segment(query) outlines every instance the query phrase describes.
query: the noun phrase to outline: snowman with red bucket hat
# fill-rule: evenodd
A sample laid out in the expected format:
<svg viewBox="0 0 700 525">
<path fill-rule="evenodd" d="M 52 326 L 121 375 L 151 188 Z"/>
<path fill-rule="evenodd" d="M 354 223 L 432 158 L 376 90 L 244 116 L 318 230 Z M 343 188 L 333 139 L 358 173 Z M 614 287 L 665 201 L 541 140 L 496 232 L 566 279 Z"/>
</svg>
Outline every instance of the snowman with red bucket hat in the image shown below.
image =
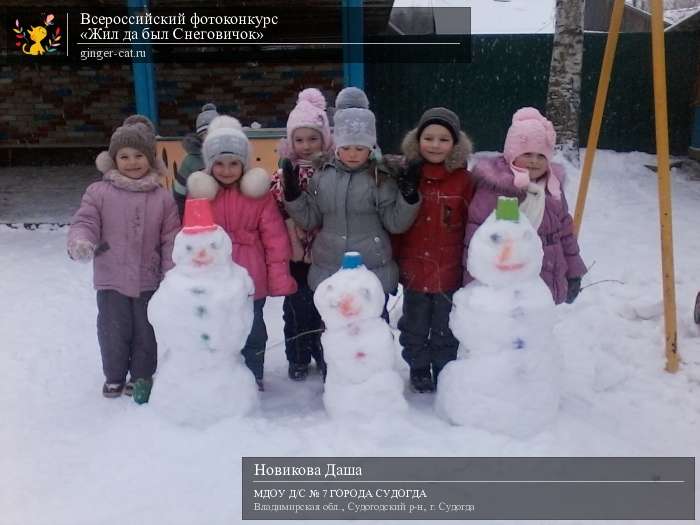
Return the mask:
<svg viewBox="0 0 700 525">
<path fill-rule="evenodd" d="M 201 195 L 194 194 L 185 202 L 184 229 L 176 236 L 173 253 L 174 268 L 168 272 L 149 304 L 148 317 L 154 328 L 159 348 L 159 368 L 150 403 L 153 409 L 180 424 L 201 427 L 208 426 L 225 418 L 247 415 L 258 403 L 257 388 L 253 377 L 245 366 L 240 353 L 252 326 L 254 284 L 247 271 L 232 260 L 232 243 L 226 232 L 214 222 L 209 199 L 217 189 L 204 187 Z"/>
</svg>

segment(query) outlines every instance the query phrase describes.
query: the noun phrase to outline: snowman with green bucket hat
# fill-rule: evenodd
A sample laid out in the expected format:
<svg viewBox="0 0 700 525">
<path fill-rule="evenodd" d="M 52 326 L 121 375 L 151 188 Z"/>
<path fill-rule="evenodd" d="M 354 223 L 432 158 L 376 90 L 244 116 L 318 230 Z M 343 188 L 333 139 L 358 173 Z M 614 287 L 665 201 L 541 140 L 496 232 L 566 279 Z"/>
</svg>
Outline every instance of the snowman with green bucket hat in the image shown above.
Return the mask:
<svg viewBox="0 0 700 525">
<path fill-rule="evenodd" d="M 560 395 L 560 356 L 553 338 L 554 303 L 549 289 L 540 277 L 543 255 L 541 240 L 525 215 L 520 212 L 516 198 L 499 197 L 497 208 L 476 231 L 468 249 L 467 267 L 474 280 L 454 294 L 449 326 L 460 343 L 458 359 L 448 364 L 441 373 L 436 402 L 436 410 L 453 424 L 472 426 L 521 438 L 536 434 L 557 417 Z"/>
</svg>

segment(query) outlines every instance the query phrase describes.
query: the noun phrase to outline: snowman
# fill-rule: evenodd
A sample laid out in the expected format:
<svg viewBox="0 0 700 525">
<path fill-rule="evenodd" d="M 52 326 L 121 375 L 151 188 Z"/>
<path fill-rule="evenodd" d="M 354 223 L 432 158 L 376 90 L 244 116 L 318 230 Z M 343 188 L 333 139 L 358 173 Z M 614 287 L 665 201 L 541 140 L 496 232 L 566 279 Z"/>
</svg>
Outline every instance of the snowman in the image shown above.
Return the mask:
<svg viewBox="0 0 700 525">
<path fill-rule="evenodd" d="M 232 260 L 232 243 L 225 231 L 213 222 L 209 199 L 215 195 L 218 188 L 216 181 L 207 174 L 198 172 L 191 175 L 188 182 L 191 198 L 186 201 L 183 230 L 175 237 L 173 253 L 174 268 L 168 272 L 149 304 L 148 317 L 155 330 L 159 351 L 159 369 L 150 402 L 152 407 L 178 423 L 204 428 L 226 417 L 246 415 L 258 402 L 257 388 L 252 375 L 244 365 L 239 353 L 252 327 L 254 284 L 247 271 Z"/>
<path fill-rule="evenodd" d="M 468 249 L 467 268 L 475 280 L 455 293 L 449 326 L 460 343 L 458 359 L 448 364 L 441 373 L 436 400 L 436 410 L 454 424 L 472 426 L 521 438 L 534 435 L 555 418 L 558 410 L 560 388 L 557 381 L 560 376 L 560 359 L 552 340 L 554 303 L 550 292 L 540 275 L 543 253 L 541 240 L 525 216 L 519 212 L 517 199 L 500 197 L 497 208 L 475 232 Z"/>
<path fill-rule="evenodd" d="M 403 396 L 403 380 L 394 368 L 395 348 L 391 329 L 381 317 L 385 298 L 382 286 L 378 278 L 362 264 L 362 256 L 357 252 L 346 252 L 341 269 L 319 284 L 314 294 L 314 302 L 325 324 L 325 330 L 321 339 L 328 368 L 323 397 L 324 405 L 331 416 L 367 418 L 375 414 L 388 414 L 406 410 L 407 404 Z"/>
</svg>

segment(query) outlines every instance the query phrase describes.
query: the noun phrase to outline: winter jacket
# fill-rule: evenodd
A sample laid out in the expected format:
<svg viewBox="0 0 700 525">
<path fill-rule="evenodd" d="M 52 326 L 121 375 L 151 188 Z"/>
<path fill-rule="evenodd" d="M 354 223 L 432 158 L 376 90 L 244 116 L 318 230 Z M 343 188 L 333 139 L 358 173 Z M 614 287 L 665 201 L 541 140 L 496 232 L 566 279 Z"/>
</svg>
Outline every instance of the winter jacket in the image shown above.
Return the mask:
<svg viewBox="0 0 700 525">
<path fill-rule="evenodd" d="M 256 198 L 244 195 L 237 185 L 227 187 L 221 187 L 211 204 L 215 221 L 227 232 L 233 243 L 233 260 L 248 271 L 255 285 L 255 300 L 270 296 L 285 296 L 296 292 L 297 286 L 289 271 L 289 262 L 291 250 L 287 231 L 273 196 L 268 191 L 261 197 Z"/>
<path fill-rule="evenodd" d="M 179 216 L 182 221 L 184 213 L 184 208 L 187 195 L 187 179 L 191 173 L 204 169 L 205 165 L 201 154 L 202 138 L 196 134 L 189 134 L 184 137 L 182 144 L 183 148 L 187 154 L 182 161 L 181 165 L 178 167 L 173 186 L 173 193 L 178 209 Z"/>
<path fill-rule="evenodd" d="M 285 201 L 286 212 L 305 230 L 321 227 L 312 247 L 312 263 L 309 274 L 309 285 L 314 291 L 320 283 L 340 268 L 345 251 L 358 251 L 362 256 L 364 265 L 378 277 L 385 292 L 393 292 L 398 286 L 398 267 L 393 257 L 389 233 L 404 233 L 414 221 L 420 207 L 420 200 L 414 204 L 408 204 L 398 190 L 398 186 L 385 166 L 371 163 L 352 170 L 336 159 L 324 163 L 315 173 L 307 189 L 294 201 Z"/>
<path fill-rule="evenodd" d="M 538 232 L 543 244 L 544 254 L 540 276 L 551 290 L 555 303 L 559 304 L 566 299 L 569 278 L 581 277 L 587 271 L 579 252 L 579 247 L 573 232 L 573 223 L 563 191 L 560 200 L 546 193 L 544 216 Z M 513 174 L 504 158 L 500 157 L 481 159 L 476 165 L 473 171 L 476 186 L 474 196 L 469 206 L 468 221 L 465 237 L 464 264 L 465 270 L 464 280 L 465 284 L 473 279 L 466 270 L 467 249 L 473 234 L 496 207 L 498 196 L 517 197 L 521 203 L 526 196 L 525 191 L 514 187 Z M 565 173 L 563 167 L 551 162 L 551 172 L 546 176 L 556 176 L 563 188 Z"/>
<path fill-rule="evenodd" d="M 467 159 L 471 149 L 471 143 L 464 133 L 460 133 L 460 140 L 442 164 L 423 163 L 419 191 L 423 200 L 417 217 L 410 229 L 393 240 L 400 272 L 400 281 L 405 288 L 424 293 L 439 293 L 453 291 L 461 286 L 463 273 L 462 256 L 468 206 L 473 194 L 473 186 L 470 175 L 466 168 Z M 402 148 L 408 164 L 421 159 L 415 129 L 405 137 Z"/>
<path fill-rule="evenodd" d="M 318 230 L 316 229 L 309 231 L 303 229 L 296 225 L 287 212 L 284 206 L 283 174 L 281 168 L 275 172 L 272 178 L 271 192 L 277 201 L 278 206 L 287 226 L 289 236 L 292 248 L 292 254 L 291 261 L 298 262 L 311 263 L 311 247 Z M 299 171 L 299 184 L 302 191 L 306 190 L 310 180 L 313 176 L 314 172 L 314 167 L 307 165 L 301 165 Z"/>
<path fill-rule="evenodd" d="M 90 185 L 83 196 L 80 207 L 73 217 L 68 236 L 69 245 L 79 240 L 86 240 L 98 247 L 97 254 L 94 258 L 94 285 L 96 289 L 111 289 L 130 297 L 139 297 L 141 292 L 157 289 L 164 273 L 173 266 L 172 253 L 175 236 L 180 226 L 175 203 L 170 192 L 160 186 L 158 173 L 152 172 L 140 179 L 132 179 L 123 175 L 116 168 L 105 172 L 103 180 Z"/>
</svg>

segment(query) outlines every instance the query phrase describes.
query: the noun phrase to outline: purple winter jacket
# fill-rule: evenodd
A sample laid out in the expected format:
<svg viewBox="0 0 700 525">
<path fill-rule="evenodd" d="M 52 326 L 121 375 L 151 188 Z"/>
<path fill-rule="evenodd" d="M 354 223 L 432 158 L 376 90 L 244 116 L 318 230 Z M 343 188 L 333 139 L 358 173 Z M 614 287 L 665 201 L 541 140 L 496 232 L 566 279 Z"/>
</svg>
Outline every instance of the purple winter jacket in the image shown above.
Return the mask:
<svg viewBox="0 0 700 525">
<path fill-rule="evenodd" d="M 90 185 L 83 196 L 80 207 L 73 217 L 68 236 L 68 246 L 78 240 L 86 240 L 97 246 L 102 245 L 109 248 L 94 257 L 94 289 L 111 289 L 130 297 L 138 297 L 141 292 L 157 289 L 164 273 L 173 266 L 172 251 L 175 237 L 180 227 L 177 207 L 170 192 L 159 185 L 157 173 L 152 172 L 140 179 L 131 179 L 112 169 L 104 174 L 103 180 Z"/>
<path fill-rule="evenodd" d="M 543 244 L 544 256 L 540 275 L 549 288 L 557 305 L 566 299 L 569 278 L 581 277 L 588 271 L 579 254 L 579 247 L 573 232 L 573 223 L 563 191 L 565 173 L 563 166 L 551 162 L 551 171 L 559 180 L 562 186 L 561 199 L 557 199 L 548 193 L 546 195 L 544 216 L 538 232 Z M 466 269 L 467 252 L 470 240 L 478 227 L 482 224 L 495 208 L 499 196 L 517 197 L 521 203 L 526 197 L 525 191 L 514 187 L 512 172 L 503 156 L 481 159 L 473 169 L 473 177 L 476 184 L 476 190 L 469 207 L 463 256 L 465 285 L 473 279 Z"/>
</svg>

